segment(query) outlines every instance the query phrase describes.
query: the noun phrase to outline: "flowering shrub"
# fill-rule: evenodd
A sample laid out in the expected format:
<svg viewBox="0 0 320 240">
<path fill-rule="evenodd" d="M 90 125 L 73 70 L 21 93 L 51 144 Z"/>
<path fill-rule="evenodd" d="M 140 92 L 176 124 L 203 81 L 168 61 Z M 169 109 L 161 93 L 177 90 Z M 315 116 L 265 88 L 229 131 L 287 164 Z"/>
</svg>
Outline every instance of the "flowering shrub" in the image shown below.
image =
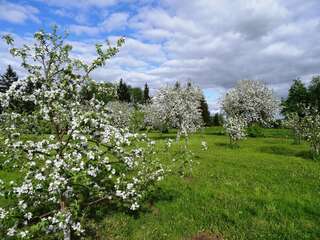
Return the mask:
<svg viewBox="0 0 320 240">
<path fill-rule="evenodd" d="M 129 103 L 125 102 L 116 101 L 112 101 L 108 103 L 107 106 L 110 112 L 110 120 L 111 124 L 117 127 L 122 128 L 128 128 L 130 124 L 134 109 Z"/>
<path fill-rule="evenodd" d="M 249 125 L 253 123 L 260 123 L 265 125 L 269 123 L 274 117 L 277 113 L 279 108 L 279 102 L 275 98 L 272 91 L 263 83 L 261 81 L 249 80 L 243 80 L 238 82 L 237 86 L 229 91 L 225 96 L 222 102 L 222 108 L 228 116 L 239 116 Z"/>
<path fill-rule="evenodd" d="M 314 158 L 319 158 L 320 154 L 320 112 L 316 109 L 304 106 L 303 105 L 302 111 L 303 109 L 301 116 L 300 116 L 296 113 L 292 113 L 288 115 L 286 121 L 285 120 L 285 125 L 290 128 L 294 131 L 296 137 L 298 137 L 300 142 L 300 138 L 303 138 L 310 143 L 312 153 L 313 153 Z"/>
<path fill-rule="evenodd" d="M 224 127 L 226 132 L 229 136 L 230 140 L 230 144 L 234 144 L 238 141 L 244 139 L 246 136 L 246 130 L 247 124 L 245 120 L 238 116 L 231 116 L 227 117 L 224 123 Z"/>
<path fill-rule="evenodd" d="M 102 204 L 122 203 L 133 211 L 139 207 L 139 201 L 144 195 L 150 185 L 163 178 L 165 170 L 156 158 L 155 143 L 148 140 L 145 135 L 133 134 L 119 125 L 110 123 L 117 120 L 111 118 L 109 111 L 104 102 L 100 101 L 93 96 L 88 101 L 82 97 L 81 91 L 90 79 L 89 74 L 98 67 L 103 66 L 107 60 L 116 54 L 124 42 L 122 38 L 118 40 L 116 46 L 109 45 L 106 49 L 101 43 L 96 45 L 97 57 L 94 61 L 88 64 L 69 56 L 72 46 L 64 44 L 64 37 L 59 36 L 55 28 L 52 33 L 38 32 L 34 35 L 35 45 L 18 48 L 12 47 L 11 52 L 14 56 L 21 57 L 23 66 L 29 74 L 27 78 L 15 82 L 8 91 L 0 96 L 3 109 L 4 133 L 6 135 L 3 168 L 9 171 L 20 171 L 21 180 L 9 182 L 0 181 L 0 194 L 10 200 L 9 206 L 0 209 L 0 239 L 17 239 L 21 238 L 36 239 L 43 239 L 45 235 L 51 234 L 54 239 L 71 239 L 72 236 L 85 234 L 83 225 L 87 213 L 92 207 Z M 25 131 L 23 122 L 32 122 L 35 126 L 40 121 L 45 122 L 52 130 L 52 135 L 29 135 L 27 139 L 23 134 Z M 35 107 L 32 114 L 24 115 L 16 112 L 9 104 L 11 99 L 32 102 Z M 38 87 L 31 93 L 25 89 L 31 83 Z M 9 35 L 4 38 L 9 45 L 13 46 L 14 41 Z"/>
<path fill-rule="evenodd" d="M 152 104 L 145 109 L 145 113 L 146 123 L 151 125 L 156 129 L 163 128 L 174 127 L 178 129 L 177 139 L 179 139 L 180 135 L 188 136 L 188 134 L 196 131 L 203 125 L 201 111 L 200 107 L 200 103 L 202 96 L 200 89 L 189 84 L 185 87 L 175 86 L 167 86 L 159 89 L 157 93 L 152 99 Z"/>
<path fill-rule="evenodd" d="M 302 130 L 302 135 L 310 144 L 311 148 L 314 158 L 319 158 L 320 154 L 320 113 L 317 109 L 307 108 L 305 110 L 305 115 L 302 120 L 302 126 L 303 132 Z"/>
<path fill-rule="evenodd" d="M 294 136 L 294 142 L 299 145 L 304 134 L 304 130 L 302 122 L 303 122 L 303 118 L 301 117 L 296 113 L 291 113 L 286 116 L 286 119 L 284 123 L 285 126 L 293 130 Z"/>
</svg>

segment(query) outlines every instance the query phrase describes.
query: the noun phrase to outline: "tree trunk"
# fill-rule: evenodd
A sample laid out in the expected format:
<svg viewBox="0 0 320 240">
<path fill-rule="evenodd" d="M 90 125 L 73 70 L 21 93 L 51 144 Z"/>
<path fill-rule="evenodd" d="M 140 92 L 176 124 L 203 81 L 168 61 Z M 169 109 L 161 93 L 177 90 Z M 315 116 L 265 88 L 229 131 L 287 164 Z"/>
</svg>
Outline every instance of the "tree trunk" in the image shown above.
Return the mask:
<svg viewBox="0 0 320 240">
<path fill-rule="evenodd" d="M 71 235 L 70 226 L 67 226 L 64 230 L 63 232 L 64 236 L 64 240 L 71 240 Z"/>
<path fill-rule="evenodd" d="M 71 240 L 71 230 L 69 225 L 66 225 L 63 231 L 64 239 L 65 240 Z M 62 199 L 60 202 L 60 208 L 61 212 L 65 212 L 66 210 L 66 204 Z"/>
</svg>

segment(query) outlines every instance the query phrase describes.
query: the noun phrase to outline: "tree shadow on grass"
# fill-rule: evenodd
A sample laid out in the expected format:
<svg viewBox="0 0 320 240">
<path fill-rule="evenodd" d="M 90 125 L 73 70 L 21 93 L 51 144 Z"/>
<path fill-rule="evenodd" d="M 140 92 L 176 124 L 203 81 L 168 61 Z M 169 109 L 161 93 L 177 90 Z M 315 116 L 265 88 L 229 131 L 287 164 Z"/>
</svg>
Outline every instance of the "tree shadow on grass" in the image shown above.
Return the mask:
<svg viewBox="0 0 320 240">
<path fill-rule="evenodd" d="M 234 149 L 232 150 L 237 149 L 241 148 L 240 147 L 239 144 L 231 144 L 228 142 L 229 143 L 223 142 L 225 143 L 219 142 L 221 143 L 215 143 L 215 145 L 219 147 L 223 147 L 229 149 Z"/>
<path fill-rule="evenodd" d="M 137 211 L 133 211 L 129 209 L 129 204 L 128 206 L 120 204 L 117 202 L 106 202 L 92 207 L 88 210 L 88 214 L 89 218 L 92 218 L 96 220 L 102 220 L 108 215 L 112 215 L 116 213 L 122 212 L 129 215 L 134 217 L 138 217 L 141 213 L 150 212 L 150 206 L 156 205 L 154 204 L 158 202 L 168 201 L 172 201 L 180 196 L 179 192 L 173 189 L 165 189 L 161 187 L 156 187 L 149 191 L 146 195 L 142 201 L 141 207 Z"/>
<path fill-rule="evenodd" d="M 211 136 L 209 135 L 213 136 L 211 135 L 220 136 L 226 136 L 226 133 L 222 131 L 216 131 L 214 132 L 205 132 L 200 134 L 205 135 Z"/>
<path fill-rule="evenodd" d="M 309 160 L 313 160 L 313 157 L 311 152 L 306 150 L 302 151 L 295 151 L 289 148 L 282 146 L 283 147 L 275 146 L 267 146 L 259 148 L 259 151 L 266 153 L 280 155 L 294 157 L 298 157 Z"/>
<path fill-rule="evenodd" d="M 160 135 L 160 134 L 156 136 L 150 136 L 150 139 L 155 140 L 162 140 L 171 139 L 175 140 L 176 139 L 176 135 L 170 134 L 166 134 Z M 183 138 L 184 137 L 180 138 L 183 139 Z"/>
<path fill-rule="evenodd" d="M 146 197 L 144 203 L 145 201 L 146 206 L 143 207 L 153 206 L 155 203 L 160 202 L 167 202 L 174 201 L 180 195 L 179 192 L 174 189 L 165 189 L 161 187 L 156 187 L 148 193 Z M 147 210 L 149 209 L 144 209 Z"/>
<path fill-rule="evenodd" d="M 157 215 L 158 215 L 160 210 L 155 206 L 156 203 L 166 201 L 173 201 L 180 196 L 179 192 L 173 189 L 165 189 L 160 187 L 156 187 L 147 194 L 141 204 L 141 206 L 138 210 L 134 211 L 130 210 L 128 205 L 119 204 L 118 202 L 110 202 L 106 201 L 91 207 L 91 208 L 86 210 L 87 219 L 88 221 L 85 227 L 87 234 L 96 239 L 96 234 L 99 232 L 97 228 L 108 216 L 111 218 L 119 213 L 122 213 L 135 219 L 139 218 L 141 214 L 151 213 Z"/>
</svg>

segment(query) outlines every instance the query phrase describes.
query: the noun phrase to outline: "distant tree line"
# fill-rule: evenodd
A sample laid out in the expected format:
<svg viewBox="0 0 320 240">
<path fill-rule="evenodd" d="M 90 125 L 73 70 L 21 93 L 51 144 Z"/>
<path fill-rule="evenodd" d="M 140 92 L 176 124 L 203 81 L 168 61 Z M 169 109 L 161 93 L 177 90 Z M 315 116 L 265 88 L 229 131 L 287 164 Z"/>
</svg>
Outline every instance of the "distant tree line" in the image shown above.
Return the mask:
<svg viewBox="0 0 320 240">
<path fill-rule="evenodd" d="M 137 87 L 132 87 L 124 82 L 121 78 L 120 81 L 117 87 L 117 96 L 119 101 L 137 104 L 145 104 L 150 102 L 149 89 L 148 84 L 146 83 L 143 91 L 141 88 Z"/>
<path fill-rule="evenodd" d="M 301 118 L 304 113 L 305 107 L 309 107 L 320 110 L 320 76 L 314 76 L 310 83 L 308 87 L 299 79 L 294 80 L 289 90 L 287 98 L 282 100 L 282 113 L 286 116 L 291 113 L 297 113 Z"/>
<path fill-rule="evenodd" d="M 103 82 L 97 83 L 93 81 L 90 82 L 80 91 L 84 101 L 90 100 L 94 97 L 97 99 L 106 103 L 111 101 L 115 101 L 126 102 L 134 105 L 141 104 L 148 104 L 151 102 L 151 98 L 148 85 L 146 82 L 143 89 L 137 87 L 133 87 L 127 84 L 121 78 L 117 86 L 109 82 Z M 207 102 L 204 95 L 203 95 L 200 102 L 200 106 L 203 122 L 205 126 L 221 126 L 223 123 L 223 117 L 221 114 L 217 113 L 211 116 L 209 111 Z M 0 92 L 6 92 L 14 82 L 18 80 L 18 75 L 9 64 L 6 71 L 0 78 Z M 18 107 L 20 112 L 30 112 L 33 108 L 32 104 L 24 104 L 16 102 L 12 102 L 12 106 L 16 109 L 16 111 Z M 33 86 L 29 85 L 28 88 L 30 93 L 41 86 Z M 175 85 L 176 88 L 180 87 L 178 81 Z M 104 91 L 100 91 L 103 87 Z M 109 89 L 109 92 L 104 90 Z"/>
</svg>

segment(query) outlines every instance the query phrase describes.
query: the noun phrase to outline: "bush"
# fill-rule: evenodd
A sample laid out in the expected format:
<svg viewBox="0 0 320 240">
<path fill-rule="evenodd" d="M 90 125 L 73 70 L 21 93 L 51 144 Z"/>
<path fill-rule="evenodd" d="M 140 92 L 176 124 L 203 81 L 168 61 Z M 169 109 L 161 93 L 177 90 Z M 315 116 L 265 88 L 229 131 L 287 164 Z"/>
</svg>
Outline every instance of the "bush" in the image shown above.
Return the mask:
<svg viewBox="0 0 320 240">
<path fill-rule="evenodd" d="M 255 138 L 260 137 L 265 137 L 264 132 L 263 134 L 263 130 L 259 125 L 255 124 L 251 126 L 247 129 L 247 136 Z"/>
</svg>

